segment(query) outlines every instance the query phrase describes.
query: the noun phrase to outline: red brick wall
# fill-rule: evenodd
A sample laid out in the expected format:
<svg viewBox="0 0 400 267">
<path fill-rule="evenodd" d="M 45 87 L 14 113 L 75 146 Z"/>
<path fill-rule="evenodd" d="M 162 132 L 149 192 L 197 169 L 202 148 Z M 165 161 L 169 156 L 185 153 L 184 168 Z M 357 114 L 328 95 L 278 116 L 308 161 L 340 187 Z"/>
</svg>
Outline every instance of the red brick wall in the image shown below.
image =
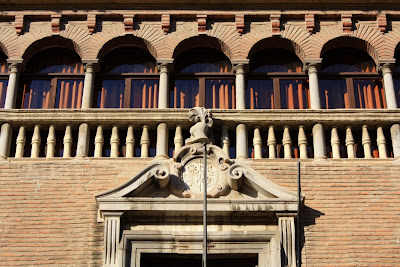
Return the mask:
<svg viewBox="0 0 400 267">
<path fill-rule="evenodd" d="M 96 205 L 94 195 L 115 187 L 133 176 L 147 164 L 148 160 L 109 159 L 93 160 L 35 160 L 26 159 L 0 162 L 0 252 L 1 266 L 59 265 L 64 266 L 101 266 L 103 234 L 103 224 L 96 222 Z M 302 250 L 304 266 L 398 266 L 400 261 L 400 168 L 390 160 L 343 160 L 330 164 L 302 162 L 302 190 L 305 195 L 304 224 L 305 243 Z M 296 161 L 281 161 L 256 160 L 253 166 L 276 183 L 296 192 Z"/>
</svg>

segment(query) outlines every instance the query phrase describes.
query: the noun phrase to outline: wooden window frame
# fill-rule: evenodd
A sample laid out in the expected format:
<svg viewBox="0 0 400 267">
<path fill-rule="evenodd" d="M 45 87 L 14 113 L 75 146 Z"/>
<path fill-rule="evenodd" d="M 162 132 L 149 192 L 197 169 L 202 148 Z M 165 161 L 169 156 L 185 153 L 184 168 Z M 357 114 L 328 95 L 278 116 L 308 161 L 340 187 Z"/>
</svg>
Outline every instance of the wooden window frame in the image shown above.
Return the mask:
<svg viewBox="0 0 400 267">
<path fill-rule="evenodd" d="M 273 72 L 265 74 L 259 73 L 249 73 L 248 78 L 248 80 L 272 80 L 273 82 L 274 100 L 274 109 L 282 109 L 282 106 L 280 90 L 280 81 L 283 80 L 301 80 L 308 81 L 308 76 L 303 72 L 294 72 L 290 73 L 286 72 L 278 72 L 272 73 Z M 247 90 L 250 88 L 246 88 L 246 96 L 247 94 Z"/>
<path fill-rule="evenodd" d="M 21 109 L 29 109 L 23 107 L 24 103 L 25 91 L 25 85 L 27 82 L 31 82 L 35 80 L 50 80 L 49 105 L 46 109 L 54 109 L 56 100 L 57 86 L 59 80 L 80 80 L 84 82 L 85 73 L 38 73 L 36 74 L 28 73 L 23 75 L 20 92 L 22 92 L 21 97 Z"/>
<path fill-rule="evenodd" d="M 97 88 L 101 88 L 104 80 L 117 80 L 122 81 L 123 79 L 125 83 L 124 96 L 123 107 L 121 108 L 132 108 L 130 107 L 132 88 L 132 81 L 135 80 L 154 80 L 159 81 L 159 78 L 160 74 L 158 73 L 114 73 L 116 74 L 110 73 L 106 73 L 100 72 L 95 76 L 100 77 L 96 86 Z M 96 104 L 96 108 L 100 108 L 101 107 L 97 107 L 97 102 Z M 93 103 L 97 100 L 93 99 Z M 157 102 L 158 104 L 158 100 L 157 98 Z"/>
<path fill-rule="evenodd" d="M 206 80 L 232 80 L 233 82 L 233 86 L 235 86 L 234 81 L 235 83 L 235 76 L 233 72 L 225 73 L 206 72 L 203 72 L 199 73 L 179 73 L 174 75 L 173 80 L 170 87 L 170 92 L 174 90 L 175 82 L 177 80 L 198 80 L 199 82 L 199 103 L 200 107 L 205 107 L 206 101 Z M 174 103 L 170 103 L 170 107 L 173 108 L 172 105 Z"/>
<path fill-rule="evenodd" d="M 356 109 L 356 104 L 354 86 L 354 80 L 379 80 L 382 84 L 382 86 L 384 86 L 382 76 L 378 75 L 380 74 L 376 72 L 362 73 L 364 72 L 353 72 L 325 73 L 321 72 L 319 76 L 319 80 L 345 80 L 346 84 L 346 92 L 348 93 L 349 99 L 349 106 L 348 108 Z M 383 101 L 386 101 L 386 95 L 383 95 Z"/>
</svg>

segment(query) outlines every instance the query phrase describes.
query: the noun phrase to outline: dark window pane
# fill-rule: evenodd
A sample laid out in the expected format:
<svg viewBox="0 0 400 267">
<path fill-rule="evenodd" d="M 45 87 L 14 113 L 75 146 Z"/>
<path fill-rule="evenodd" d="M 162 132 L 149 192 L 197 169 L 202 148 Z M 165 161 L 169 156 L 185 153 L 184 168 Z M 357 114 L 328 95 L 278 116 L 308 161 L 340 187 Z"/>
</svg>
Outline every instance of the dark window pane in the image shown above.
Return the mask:
<svg viewBox="0 0 400 267">
<path fill-rule="evenodd" d="M 173 108 L 191 108 L 200 105 L 199 88 L 199 80 L 175 80 L 175 85 L 173 91 L 170 92 L 170 106 Z"/>
<path fill-rule="evenodd" d="M 246 104 L 247 108 L 254 109 L 274 109 L 274 97 L 273 80 L 248 80 L 248 84 L 246 94 Z"/>
<path fill-rule="evenodd" d="M 250 62 L 251 72 L 256 73 L 282 72 L 302 72 L 302 63 L 298 57 L 294 53 L 287 50 L 281 49 L 266 49 L 259 52 L 252 56 Z"/>
<path fill-rule="evenodd" d="M 29 73 L 72 73 L 70 74 L 79 73 L 84 73 L 83 66 L 79 57 L 74 51 L 68 49 L 62 48 L 50 48 L 52 49 L 47 49 L 37 54 L 30 59 L 27 65 L 26 72 Z"/>
<path fill-rule="evenodd" d="M 294 109 L 309 109 L 309 92 L 307 82 L 304 80 L 280 80 L 280 88 L 281 108 Z"/>
<path fill-rule="evenodd" d="M 125 84 L 125 80 L 103 80 L 102 85 L 102 86 L 96 93 L 98 94 L 95 96 L 97 100 L 97 107 L 102 108 L 122 108 L 124 104 L 124 96 Z"/>
<path fill-rule="evenodd" d="M 8 63 L 7 63 L 5 54 L 1 53 L 0 54 L 0 73 L 5 74 L 6 72 L 7 74 L 9 70 L 8 67 Z"/>
<path fill-rule="evenodd" d="M 342 49 L 335 49 L 328 52 L 323 55 L 323 60 L 322 65 L 321 72 L 372 72 L 376 72 L 376 66 L 372 58 L 366 53 L 362 51 L 356 49 L 350 48 L 344 48 Z"/>
<path fill-rule="evenodd" d="M 101 69 L 103 72 L 118 73 L 157 73 L 157 65 L 155 60 L 150 53 L 142 49 L 135 47 L 122 47 L 114 50 L 107 54 L 102 61 L 101 65 Z"/>
<path fill-rule="evenodd" d="M 385 108 L 386 104 L 384 98 L 384 93 L 382 85 L 379 80 L 353 80 L 356 109 L 357 108 Z"/>
<path fill-rule="evenodd" d="M 130 108 L 158 108 L 158 80 L 132 80 L 131 89 L 131 93 Z"/>
<path fill-rule="evenodd" d="M 7 88 L 8 84 L 8 80 L 0 80 L 0 108 L 4 108 L 6 96 Z"/>
<path fill-rule="evenodd" d="M 49 108 L 50 100 L 50 96 L 51 80 L 33 80 L 24 84 L 25 86 L 22 107 L 24 109 L 39 109 L 43 108 L 44 109 Z"/>
<path fill-rule="evenodd" d="M 83 89 L 83 80 L 58 80 L 57 86 L 56 99 L 55 108 L 80 108 L 81 106 L 82 97 Z"/>
<path fill-rule="evenodd" d="M 197 73 L 206 72 L 223 73 L 227 73 L 232 71 L 231 67 L 231 63 L 229 59 L 221 52 L 217 50 L 213 49 L 205 48 L 196 48 L 185 52 L 178 56 L 174 65 L 177 72 L 186 73 Z"/>
<path fill-rule="evenodd" d="M 395 95 L 396 95 L 397 107 L 399 107 L 400 109 L 400 79 L 394 79 Z"/>
<path fill-rule="evenodd" d="M 233 85 L 233 80 L 206 80 L 206 93 L 205 100 L 206 98 L 205 104 L 206 108 L 232 109 L 235 102 L 235 95 L 232 91 Z"/>
<path fill-rule="evenodd" d="M 320 80 L 319 83 L 320 87 L 320 91 L 321 107 L 325 109 L 346 108 L 350 108 L 349 99 L 347 91 L 346 82 L 345 80 Z"/>
</svg>

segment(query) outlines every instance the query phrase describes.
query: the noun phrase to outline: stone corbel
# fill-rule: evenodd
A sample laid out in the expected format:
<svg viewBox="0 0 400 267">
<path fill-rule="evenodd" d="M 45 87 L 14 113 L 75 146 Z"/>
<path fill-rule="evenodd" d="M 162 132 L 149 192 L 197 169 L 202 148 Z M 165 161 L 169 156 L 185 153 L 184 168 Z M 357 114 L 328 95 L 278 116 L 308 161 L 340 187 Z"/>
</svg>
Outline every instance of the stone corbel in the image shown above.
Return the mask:
<svg viewBox="0 0 400 267">
<path fill-rule="evenodd" d="M 204 34 L 206 33 L 207 19 L 207 15 L 197 15 L 198 29 L 198 33 L 200 34 Z"/>
<path fill-rule="evenodd" d="M 24 15 L 22 14 L 18 14 L 16 15 L 15 16 L 15 26 L 16 32 L 19 36 L 21 34 L 24 28 Z"/>
<path fill-rule="evenodd" d="M 169 32 L 170 28 L 170 15 L 168 14 L 164 15 L 162 15 L 161 18 L 161 26 L 164 33 L 165 34 L 167 34 Z"/>
<path fill-rule="evenodd" d="M 104 217 L 104 242 L 103 255 L 104 253 L 103 262 L 103 266 L 112 267 L 120 266 L 119 261 L 120 257 L 119 253 L 120 253 L 119 247 L 120 237 L 120 219 L 124 212 L 119 212 L 103 211 L 102 214 Z"/>
<path fill-rule="evenodd" d="M 296 214 L 292 213 L 277 213 L 278 221 L 278 226 L 280 238 L 281 256 L 281 266 L 288 266 L 292 267 L 296 266 L 296 253 L 295 224 L 295 218 Z"/>
<path fill-rule="evenodd" d="M 59 35 L 60 33 L 60 26 L 61 14 L 57 13 L 53 13 L 52 15 L 51 13 L 51 23 L 52 31 L 52 35 Z"/>
<path fill-rule="evenodd" d="M 90 34 L 93 34 L 95 30 L 96 26 L 96 14 L 92 13 L 89 13 L 87 16 L 87 26 Z"/>
<path fill-rule="evenodd" d="M 352 24 L 353 26 L 352 18 L 352 14 L 343 14 L 341 15 L 341 19 L 342 25 L 343 35 L 350 35 L 352 31 Z"/>
<path fill-rule="evenodd" d="M 134 21 L 134 19 L 135 15 L 133 14 L 124 14 L 123 17 L 124 19 L 125 33 L 133 33 Z"/>
</svg>

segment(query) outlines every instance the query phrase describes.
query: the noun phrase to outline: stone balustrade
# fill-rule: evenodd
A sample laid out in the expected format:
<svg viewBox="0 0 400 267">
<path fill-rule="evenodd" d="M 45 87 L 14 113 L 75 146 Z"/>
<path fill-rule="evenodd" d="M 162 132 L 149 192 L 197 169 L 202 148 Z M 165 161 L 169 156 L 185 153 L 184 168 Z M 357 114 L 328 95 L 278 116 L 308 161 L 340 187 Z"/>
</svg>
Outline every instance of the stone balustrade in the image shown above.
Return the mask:
<svg viewBox="0 0 400 267">
<path fill-rule="evenodd" d="M 311 159 L 396 158 L 400 156 L 400 114 L 392 110 L 225 110 L 213 110 L 214 124 L 210 137 L 215 145 L 219 145 L 232 159 Z M 5 158 L 81 158 L 90 157 L 97 158 L 170 157 L 185 144 L 191 124 L 188 120 L 188 110 L 164 109 L 146 110 L 142 109 L 90 110 L 1 110 L 0 157 Z"/>
</svg>

